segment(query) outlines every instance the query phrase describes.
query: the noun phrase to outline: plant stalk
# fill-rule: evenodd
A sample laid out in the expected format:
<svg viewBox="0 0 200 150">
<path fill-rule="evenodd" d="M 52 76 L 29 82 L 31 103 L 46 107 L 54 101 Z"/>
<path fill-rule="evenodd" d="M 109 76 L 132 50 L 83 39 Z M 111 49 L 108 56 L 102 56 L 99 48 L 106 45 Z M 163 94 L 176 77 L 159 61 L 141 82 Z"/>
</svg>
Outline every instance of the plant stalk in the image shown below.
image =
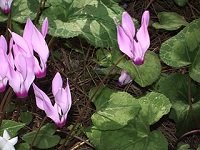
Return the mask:
<svg viewBox="0 0 200 150">
<path fill-rule="evenodd" d="M 45 116 L 40 125 L 36 133 L 32 142 L 30 146 L 30 150 L 32 150 L 32 148 L 37 137 L 42 126 L 47 118 L 47 116 Z"/>
</svg>

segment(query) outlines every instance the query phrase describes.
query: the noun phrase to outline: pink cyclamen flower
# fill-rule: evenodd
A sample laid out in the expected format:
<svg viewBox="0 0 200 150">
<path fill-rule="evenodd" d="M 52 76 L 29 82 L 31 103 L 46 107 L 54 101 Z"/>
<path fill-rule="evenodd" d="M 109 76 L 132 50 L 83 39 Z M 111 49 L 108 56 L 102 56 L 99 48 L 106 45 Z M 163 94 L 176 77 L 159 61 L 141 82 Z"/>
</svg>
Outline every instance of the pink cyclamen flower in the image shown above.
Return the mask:
<svg viewBox="0 0 200 150">
<path fill-rule="evenodd" d="M 0 92 L 4 92 L 7 84 L 8 79 L 9 67 L 9 63 L 7 53 L 7 43 L 5 38 L 3 38 L 5 37 L 1 35 L 0 38 L 0 62 L 1 66 L 0 73 Z"/>
<path fill-rule="evenodd" d="M 10 12 L 11 6 L 13 0 L 0 0 L 0 7 L 5 14 L 6 14 Z"/>
<path fill-rule="evenodd" d="M 14 56 L 14 58 L 10 52 L 9 55 L 10 60 L 10 65 L 9 69 L 10 69 L 8 77 L 9 79 L 9 84 L 13 89 L 13 90 L 19 98 L 23 98 L 28 96 L 28 93 L 29 89 L 35 78 L 34 71 L 34 62 L 32 57 L 26 57 L 20 53 L 17 55 Z"/>
<path fill-rule="evenodd" d="M 26 40 L 22 37 L 19 35 L 15 33 L 10 31 L 12 36 L 11 40 L 10 41 L 10 47 L 8 56 L 9 58 L 9 76 L 8 74 L 9 81 L 9 85 L 14 89 L 12 90 L 16 93 L 17 97 L 22 98 L 26 97 L 28 94 L 29 89 L 35 78 L 34 69 L 34 58 L 33 51 Z"/>
<path fill-rule="evenodd" d="M 131 81 L 132 83 L 132 80 L 130 76 L 127 72 L 123 70 L 122 72 L 121 70 L 121 74 L 119 78 L 119 84 L 122 86 L 130 83 Z"/>
<path fill-rule="evenodd" d="M 63 82 L 60 73 L 56 73 L 56 74 L 52 82 L 52 92 L 54 96 L 54 104 L 52 104 L 52 103 L 47 95 L 34 84 L 33 83 L 33 87 L 36 99 L 36 104 L 39 109 L 44 110 L 47 116 L 48 117 L 52 119 L 59 128 L 60 126 L 60 128 L 64 126 L 66 122 L 68 113 L 71 107 L 72 100 L 71 98 L 71 94 L 68 82 L 68 80 L 67 79 L 67 84 L 65 88 L 61 88 L 63 87 Z"/>
<path fill-rule="evenodd" d="M 142 16 L 141 27 L 139 28 L 137 32 L 136 32 L 134 24 L 131 17 L 127 12 L 123 12 L 122 17 L 122 21 L 121 25 L 117 24 L 117 37 L 119 48 L 122 52 L 128 56 L 134 63 L 134 64 L 139 65 L 143 64 L 145 54 L 148 49 L 150 45 L 150 39 L 148 31 L 149 17 L 150 19 L 149 12 L 150 11 L 145 11 Z"/>
<path fill-rule="evenodd" d="M 23 37 L 27 42 L 30 48 L 34 50 L 38 55 L 39 56 L 39 60 L 35 57 L 34 56 L 35 64 L 34 71 L 37 78 L 41 78 L 45 76 L 46 76 L 46 70 L 47 66 L 46 65 L 49 55 L 49 50 L 46 42 L 45 39 L 44 39 L 47 33 L 48 29 L 48 20 L 46 17 L 45 20 L 43 22 L 41 32 L 37 29 L 30 19 L 27 19 L 27 20 L 23 34 Z"/>
</svg>

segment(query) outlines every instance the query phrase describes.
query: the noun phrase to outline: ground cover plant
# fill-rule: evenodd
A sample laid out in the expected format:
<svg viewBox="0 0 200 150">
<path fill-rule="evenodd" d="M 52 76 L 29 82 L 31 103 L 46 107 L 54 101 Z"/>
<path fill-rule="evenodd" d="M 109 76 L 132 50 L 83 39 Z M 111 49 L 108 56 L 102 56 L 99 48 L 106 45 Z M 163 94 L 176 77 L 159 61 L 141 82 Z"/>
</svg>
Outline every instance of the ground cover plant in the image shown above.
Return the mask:
<svg viewBox="0 0 200 150">
<path fill-rule="evenodd" d="M 200 149 L 200 83 L 200 53 L 200 2 L 196 0 L 145 0 L 141 1 L 131 0 L 31 0 L 0 0 L 0 98 L 0 149 L 5 150 L 53 149 L 64 150 L 92 149 L 103 150 L 159 150 L 176 149 L 181 150 Z"/>
</svg>

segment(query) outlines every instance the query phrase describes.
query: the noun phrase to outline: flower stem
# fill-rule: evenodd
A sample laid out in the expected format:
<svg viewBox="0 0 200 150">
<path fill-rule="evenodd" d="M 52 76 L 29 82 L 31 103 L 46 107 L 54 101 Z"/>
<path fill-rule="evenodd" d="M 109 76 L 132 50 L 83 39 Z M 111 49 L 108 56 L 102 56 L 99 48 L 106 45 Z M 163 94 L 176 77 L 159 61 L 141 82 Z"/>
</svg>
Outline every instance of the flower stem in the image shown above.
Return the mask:
<svg viewBox="0 0 200 150">
<path fill-rule="evenodd" d="M 30 146 L 30 150 L 32 150 L 32 148 L 34 145 L 36 139 L 42 126 L 47 118 L 47 116 L 45 116 L 40 125 L 36 133 Z"/>
<path fill-rule="evenodd" d="M 35 25 L 36 23 L 37 25 L 40 18 L 42 12 L 45 6 L 46 0 L 40 0 L 40 2 L 39 7 L 38 7 L 36 16 L 34 21 Z"/>
<path fill-rule="evenodd" d="M 11 98 L 13 94 L 12 88 L 10 87 L 9 87 L 6 92 L 1 102 L 0 109 L 0 127 L 5 113 L 4 111 L 8 104 L 11 100 Z"/>
</svg>

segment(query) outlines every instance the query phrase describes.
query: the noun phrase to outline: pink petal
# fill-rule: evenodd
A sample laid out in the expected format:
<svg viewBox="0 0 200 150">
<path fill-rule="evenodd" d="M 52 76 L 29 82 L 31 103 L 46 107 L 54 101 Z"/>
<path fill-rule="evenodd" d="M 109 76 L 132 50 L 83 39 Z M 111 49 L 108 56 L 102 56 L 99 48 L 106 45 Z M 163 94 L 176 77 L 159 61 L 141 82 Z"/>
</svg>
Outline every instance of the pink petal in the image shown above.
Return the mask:
<svg viewBox="0 0 200 150">
<path fill-rule="evenodd" d="M 68 111 L 71 107 L 72 101 L 72 100 L 70 88 L 68 81 L 68 77 L 67 79 L 67 83 L 66 86 L 65 91 L 67 95 Z"/>
<path fill-rule="evenodd" d="M 119 81 L 120 85 L 125 85 L 130 83 L 131 81 L 132 83 L 132 80 L 130 76 L 127 72 L 123 70 L 121 73 L 120 78 L 119 76 Z"/>
<path fill-rule="evenodd" d="M 55 106 L 54 108 L 50 100 L 44 100 L 43 103 L 44 110 L 47 116 L 48 117 L 52 119 L 56 124 L 59 124 L 60 122 L 60 117 L 57 111 L 57 109 L 55 109 Z"/>
<path fill-rule="evenodd" d="M 38 53 L 39 56 L 42 61 L 42 62 L 46 64 L 47 60 L 49 56 L 49 50 L 45 40 L 44 39 L 43 35 L 40 33 L 36 27 L 34 27 L 34 31 L 32 37 L 32 45 L 35 52 Z"/>
<path fill-rule="evenodd" d="M 45 38 L 47 34 L 48 30 L 48 21 L 47 17 L 46 17 L 43 22 L 41 32 L 44 37 Z"/>
<path fill-rule="evenodd" d="M 29 19 L 27 19 L 23 34 L 23 38 L 25 39 L 28 44 L 29 48 L 32 49 L 32 38 L 33 30 L 34 26 L 31 20 Z M 31 51 L 32 53 L 34 52 L 32 51 Z"/>
<path fill-rule="evenodd" d="M 6 78 L 1 79 L 0 82 L 0 92 L 4 92 L 5 91 L 8 80 L 7 76 Z"/>
<path fill-rule="evenodd" d="M 5 52 L 3 53 L 7 53 L 7 43 L 5 38 L 2 34 L 0 37 L 0 48 Z"/>
<path fill-rule="evenodd" d="M 130 39 L 133 39 L 135 35 L 135 29 L 134 22 L 133 22 L 131 17 L 127 12 L 123 12 L 122 17 L 122 24 L 121 25 L 124 30 L 125 34 L 126 33 Z"/>
<path fill-rule="evenodd" d="M 53 106 L 48 96 L 34 84 L 33 83 L 33 87 L 36 99 L 36 103 L 37 107 L 41 109 L 42 110 L 44 110 L 47 116 L 48 117 L 52 119 L 56 124 L 60 122 L 58 113 L 56 108 L 54 107 Z"/>
<path fill-rule="evenodd" d="M 142 65 L 144 61 L 144 56 L 146 51 L 143 51 L 142 46 L 141 48 L 141 43 L 134 41 L 134 48 L 133 52 L 134 54 L 134 58 L 132 59 L 135 65 Z"/>
<path fill-rule="evenodd" d="M 138 31 L 136 35 L 137 40 L 140 44 L 143 52 L 144 54 L 148 49 L 150 45 L 150 39 L 148 31 L 149 17 L 149 11 L 145 11 L 143 14 L 141 24 L 141 26 Z"/>
<path fill-rule="evenodd" d="M 41 60 L 41 66 L 40 65 L 38 60 L 34 55 L 34 63 L 35 63 L 34 67 L 34 71 L 37 78 L 42 78 L 46 76 L 46 64 L 43 64 Z M 41 68 L 42 65 L 44 67 Z"/>
<path fill-rule="evenodd" d="M 131 40 L 124 31 L 122 27 L 121 26 L 117 26 L 117 37 L 119 48 L 120 50 L 130 58 L 133 58 L 132 50 L 133 44 L 132 46 L 132 42 Z"/>
<path fill-rule="evenodd" d="M 0 71 L 0 77 L 4 78 L 5 76 L 6 78 L 9 69 L 7 68 L 9 67 L 8 60 L 8 56 L 7 55 L 1 47 L 0 50 L 0 62 L 1 66 Z"/>
<path fill-rule="evenodd" d="M 33 55 L 31 54 L 33 54 L 31 49 L 29 49 L 28 43 L 22 38 L 24 37 L 22 37 L 17 34 L 13 32 L 11 32 L 13 41 L 14 41 L 17 46 L 19 46 L 19 48 L 18 48 L 21 53 L 25 56 L 29 57 Z"/>
<path fill-rule="evenodd" d="M 16 94 L 21 92 L 21 85 L 23 82 L 23 78 L 21 74 L 21 73 L 16 70 L 13 69 L 15 68 L 9 67 L 10 71 L 9 72 L 8 78 L 9 80 L 9 84 L 13 89 L 13 90 Z"/>
<path fill-rule="evenodd" d="M 67 95 L 67 94 L 63 88 L 59 90 L 58 90 L 57 94 L 55 96 L 55 102 L 61 109 L 63 113 L 63 114 L 67 113 L 70 107 L 68 102 Z"/>
<path fill-rule="evenodd" d="M 45 99 L 49 99 L 49 97 L 41 90 L 33 83 L 33 87 L 36 100 L 36 103 L 37 107 L 41 109 L 42 111 L 43 109 L 44 111 L 43 102 Z"/>
<path fill-rule="evenodd" d="M 63 82 L 61 76 L 59 72 L 57 72 L 52 81 L 52 92 L 55 97 L 57 93 L 62 87 L 63 85 Z"/>
</svg>

